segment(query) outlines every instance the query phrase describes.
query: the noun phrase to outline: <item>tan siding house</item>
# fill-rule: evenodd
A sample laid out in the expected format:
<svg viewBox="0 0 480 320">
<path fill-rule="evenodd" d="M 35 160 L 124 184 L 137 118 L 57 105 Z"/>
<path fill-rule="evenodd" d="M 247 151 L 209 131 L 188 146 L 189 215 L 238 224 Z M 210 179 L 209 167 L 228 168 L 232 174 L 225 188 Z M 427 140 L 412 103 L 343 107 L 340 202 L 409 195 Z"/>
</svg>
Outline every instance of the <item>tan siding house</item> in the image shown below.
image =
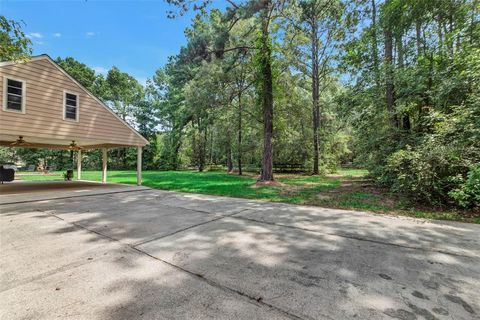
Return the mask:
<svg viewBox="0 0 480 320">
<path fill-rule="evenodd" d="M 73 147 L 80 153 L 81 149 L 105 148 L 122 147 L 139 147 L 139 159 L 141 163 L 141 148 L 149 142 L 137 132 L 92 94 L 70 76 L 47 55 L 35 56 L 27 63 L 0 62 L 0 145 L 13 147 L 18 146 L 28 147 L 69 149 Z"/>
</svg>

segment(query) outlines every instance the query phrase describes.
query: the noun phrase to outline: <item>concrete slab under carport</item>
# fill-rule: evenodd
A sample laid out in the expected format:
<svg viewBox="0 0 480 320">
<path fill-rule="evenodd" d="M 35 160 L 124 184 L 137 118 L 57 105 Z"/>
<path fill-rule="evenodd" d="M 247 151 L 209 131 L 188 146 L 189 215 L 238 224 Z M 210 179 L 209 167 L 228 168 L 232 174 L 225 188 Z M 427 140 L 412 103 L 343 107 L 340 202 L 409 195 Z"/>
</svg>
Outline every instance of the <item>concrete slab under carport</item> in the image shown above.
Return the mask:
<svg viewBox="0 0 480 320">
<path fill-rule="evenodd" d="M 98 194 L 102 194 L 131 191 L 148 190 L 149 188 L 141 186 L 137 186 L 124 184 L 106 184 L 89 181 L 26 181 L 16 180 L 16 181 L 5 183 L 0 185 L 0 204 L 9 204 L 35 201 L 56 199 L 70 197 L 85 196 Z"/>
<path fill-rule="evenodd" d="M 8 222 L 12 225 L 1 230 L 1 254 L 10 257 L 1 269 L 19 279 L 8 283 L 8 289 L 0 291 L 0 308 L 21 317 L 48 318 L 56 317 L 93 318 L 269 318 L 282 317 L 306 319 L 475 319 L 480 313 L 478 238 L 480 226 L 457 223 L 434 223 L 420 220 L 265 202 L 153 190 L 143 190 L 5 205 L 0 206 L 0 228 Z M 37 262 L 28 263 L 15 274 L 15 266 L 31 257 L 36 257 Z M 32 279 L 27 276 L 38 265 L 38 271 Z M 5 244 L 14 243 L 4 252 Z"/>
</svg>

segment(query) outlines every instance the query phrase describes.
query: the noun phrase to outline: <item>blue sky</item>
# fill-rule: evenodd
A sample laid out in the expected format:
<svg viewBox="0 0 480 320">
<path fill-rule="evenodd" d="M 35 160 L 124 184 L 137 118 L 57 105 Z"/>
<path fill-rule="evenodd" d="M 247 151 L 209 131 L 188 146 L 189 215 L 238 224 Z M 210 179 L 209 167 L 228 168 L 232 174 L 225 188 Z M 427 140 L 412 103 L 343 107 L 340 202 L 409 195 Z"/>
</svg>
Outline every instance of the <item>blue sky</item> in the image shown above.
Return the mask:
<svg viewBox="0 0 480 320">
<path fill-rule="evenodd" d="M 142 83 L 154 74 L 155 70 L 166 63 L 168 56 L 176 54 L 181 46 L 185 44 L 184 29 L 189 25 L 194 13 L 189 11 L 185 16 L 174 19 L 167 19 L 167 10 L 172 9 L 163 0 L 147 1 L 101 1 L 97 0 L 79 1 L 46 1 L 0 0 L 0 14 L 10 19 L 21 20 L 25 23 L 24 30 L 32 39 L 34 54 L 46 53 L 53 58 L 71 56 L 95 69 L 97 72 L 104 73 L 113 65 L 134 76 Z M 221 5 L 222 0 L 217 0 L 215 5 Z"/>
</svg>

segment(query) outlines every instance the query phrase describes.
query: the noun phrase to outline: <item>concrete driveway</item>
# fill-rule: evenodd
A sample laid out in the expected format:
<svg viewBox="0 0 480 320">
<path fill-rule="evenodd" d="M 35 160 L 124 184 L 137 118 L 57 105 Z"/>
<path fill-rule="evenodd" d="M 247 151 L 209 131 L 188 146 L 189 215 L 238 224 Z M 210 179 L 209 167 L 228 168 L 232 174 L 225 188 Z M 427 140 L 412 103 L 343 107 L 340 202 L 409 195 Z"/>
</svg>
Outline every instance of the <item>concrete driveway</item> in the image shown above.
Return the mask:
<svg viewBox="0 0 480 320">
<path fill-rule="evenodd" d="M 480 226 L 458 223 L 432 222 L 355 212 L 152 190 L 146 190 L 83 195 L 52 199 L 0 205 L 1 260 L 0 314 L 3 319 L 346 319 L 480 319 Z"/>
</svg>

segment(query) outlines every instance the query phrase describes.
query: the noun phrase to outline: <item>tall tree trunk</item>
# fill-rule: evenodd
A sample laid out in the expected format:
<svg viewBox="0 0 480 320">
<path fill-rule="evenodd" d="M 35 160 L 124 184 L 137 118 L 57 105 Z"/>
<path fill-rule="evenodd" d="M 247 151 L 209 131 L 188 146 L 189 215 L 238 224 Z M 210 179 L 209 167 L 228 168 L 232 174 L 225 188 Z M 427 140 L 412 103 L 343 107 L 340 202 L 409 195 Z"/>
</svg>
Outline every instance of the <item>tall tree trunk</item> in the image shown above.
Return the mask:
<svg viewBox="0 0 480 320">
<path fill-rule="evenodd" d="M 172 144 L 173 146 L 173 151 L 171 156 L 169 159 L 174 170 L 178 170 L 179 168 L 179 154 L 182 142 L 182 136 L 181 131 L 178 130 L 180 129 L 174 129 L 170 135 L 171 140 L 173 140 Z"/>
<path fill-rule="evenodd" d="M 192 135 L 192 144 L 194 160 L 194 164 L 198 166 L 199 166 L 200 160 L 200 149 L 199 142 L 197 142 L 197 133 L 194 131 Z M 193 123 L 192 125 L 194 127 L 195 127 Z M 194 129 L 195 131 L 195 128 Z"/>
<path fill-rule="evenodd" d="M 416 32 L 416 40 L 417 56 L 417 60 L 422 54 L 422 39 L 421 24 L 420 20 L 416 20 L 415 26 Z"/>
<path fill-rule="evenodd" d="M 397 64 L 399 68 L 403 68 L 404 64 L 404 56 L 403 43 L 402 34 L 398 34 L 396 38 L 396 42 L 397 60 Z"/>
<path fill-rule="evenodd" d="M 452 13 L 453 9 L 451 3 L 449 7 L 448 23 L 450 40 L 448 43 L 448 45 L 450 53 L 450 57 L 453 58 L 454 54 L 454 47 L 455 39 L 453 27 L 453 19 L 454 21 L 453 12 Z"/>
<path fill-rule="evenodd" d="M 392 62 L 393 58 L 393 38 L 392 31 L 388 27 L 384 30 L 385 52 L 385 62 L 386 66 L 385 75 L 385 89 L 386 105 L 389 116 L 390 122 L 392 128 L 397 127 L 397 123 L 395 113 L 395 98 L 394 93 L 393 70 L 393 66 Z"/>
<path fill-rule="evenodd" d="M 209 153 L 209 162 L 210 164 L 214 163 L 214 158 L 213 160 L 214 154 L 214 136 L 213 127 L 212 130 L 208 131 L 210 132 L 210 136 Z"/>
<path fill-rule="evenodd" d="M 206 153 L 206 145 L 208 140 L 207 131 L 205 128 L 202 129 L 201 121 L 199 119 L 197 123 L 198 129 L 198 139 L 197 143 L 198 155 L 198 170 L 200 172 L 204 172 Z M 194 147 L 195 145 L 195 140 L 194 142 Z"/>
<path fill-rule="evenodd" d="M 272 57 L 271 41 L 269 33 L 269 17 L 268 15 L 271 4 L 271 0 L 264 0 L 264 7 L 262 15 L 262 32 L 261 36 L 260 61 L 262 77 L 262 94 L 263 114 L 264 136 L 264 142 L 261 175 L 259 181 L 274 181 L 273 170 L 273 148 L 272 144 L 273 132 L 273 77 L 271 61 Z"/>
<path fill-rule="evenodd" d="M 242 175 L 242 151 L 243 153 L 242 144 L 242 107 L 243 109 L 241 98 L 242 94 L 240 93 L 238 96 L 238 101 L 239 105 L 238 112 L 238 124 L 237 149 L 238 147 L 237 153 L 238 173 L 238 175 Z"/>
<path fill-rule="evenodd" d="M 228 173 L 232 173 L 233 171 L 233 165 L 232 152 L 231 133 L 230 129 L 227 129 L 227 153 L 226 157 L 227 167 L 227 171 Z"/>
<path fill-rule="evenodd" d="M 475 33 L 476 23 L 478 23 L 479 22 L 474 19 L 477 17 L 478 13 L 479 5 L 478 0 L 473 0 L 472 3 L 471 17 L 470 26 L 469 39 L 469 43 L 472 45 L 474 42 L 474 37 Z"/>
<path fill-rule="evenodd" d="M 312 76 L 312 96 L 313 130 L 313 174 L 318 176 L 319 172 L 319 118 L 320 114 L 319 101 L 319 68 L 318 45 L 318 39 L 317 35 L 318 31 L 318 23 L 316 19 L 312 19 L 311 24 L 311 44 Z"/>
<path fill-rule="evenodd" d="M 442 17 L 439 15 L 438 17 L 437 28 L 438 44 L 440 57 L 443 58 L 444 46 L 443 36 L 442 23 Z"/>
<path fill-rule="evenodd" d="M 227 148 L 227 171 L 228 173 L 232 173 L 233 171 L 233 166 L 232 151 L 230 143 Z"/>
<path fill-rule="evenodd" d="M 417 58 L 417 65 L 419 60 L 423 56 L 425 56 L 426 50 L 425 48 L 426 46 L 422 39 L 424 37 L 424 33 L 422 36 L 422 23 L 418 18 L 415 25 L 416 29 L 416 36 Z M 426 103 L 427 96 L 424 92 L 420 94 L 421 98 L 421 101 L 419 101 L 418 106 L 419 110 L 418 111 L 418 120 L 417 131 L 421 133 L 424 129 L 424 106 Z M 423 82 L 423 74 L 421 79 Z"/>
<path fill-rule="evenodd" d="M 397 63 L 399 69 L 402 69 L 404 66 L 404 54 L 403 41 L 403 37 L 402 33 L 399 33 L 396 38 Z M 404 111 L 402 114 L 401 119 L 401 126 L 403 130 L 408 131 L 410 130 L 411 126 L 410 117 L 408 113 Z"/>
<path fill-rule="evenodd" d="M 378 89 L 380 86 L 379 61 L 378 54 L 378 48 L 377 27 L 377 11 L 376 4 L 375 0 L 371 0 L 371 6 L 372 14 L 371 18 L 372 20 L 371 24 L 372 34 L 372 50 L 373 62 L 375 77 L 375 83 Z"/>
<path fill-rule="evenodd" d="M 114 163 L 113 166 L 114 167 L 118 169 L 118 167 L 120 167 L 119 161 L 122 157 L 122 153 L 121 148 L 117 148 L 116 151 L 117 154 L 116 159 L 113 163 Z"/>
<path fill-rule="evenodd" d="M 200 136 L 198 150 L 199 154 L 198 155 L 198 170 L 199 172 L 203 172 L 204 171 L 205 161 L 205 157 L 204 148 L 206 137 L 202 137 L 203 133 L 201 132 L 200 131 Z"/>
</svg>

